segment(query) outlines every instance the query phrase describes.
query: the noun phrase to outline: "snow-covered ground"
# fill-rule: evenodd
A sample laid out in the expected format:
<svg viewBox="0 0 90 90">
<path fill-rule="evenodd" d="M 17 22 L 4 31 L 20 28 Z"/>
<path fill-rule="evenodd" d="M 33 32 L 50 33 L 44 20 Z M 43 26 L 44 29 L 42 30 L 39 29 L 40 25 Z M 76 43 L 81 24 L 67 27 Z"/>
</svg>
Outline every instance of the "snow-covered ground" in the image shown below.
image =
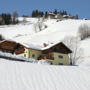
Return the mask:
<svg viewBox="0 0 90 90">
<path fill-rule="evenodd" d="M 78 34 L 78 30 L 81 24 L 82 25 L 87 24 L 89 27 L 90 23 L 90 20 L 65 20 L 57 22 L 57 20 L 53 19 L 49 20 L 45 20 L 44 23 L 46 26 L 47 24 L 47 28 L 41 31 L 42 32 L 35 33 L 34 26 L 34 24 L 39 20 L 35 18 L 27 18 L 26 21 L 25 26 L 23 23 L 23 18 L 19 17 L 21 18 L 19 18 L 20 22 L 18 25 L 8 25 L 0 26 L 0 34 L 2 34 L 6 39 L 10 39 L 15 41 L 18 42 L 19 42 L 27 46 L 27 47 L 31 47 L 31 46 L 35 48 L 36 47 L 41 48 L 43 47 L 43 43 L 45 43 L 49 44 L 59 42 L 63 40 L 63 38 L 65 38 L 67 36 L 77 36 Z M 81 47 L 83 48 L 84 52 L 84 53 L 83 57 L 85 58 L 90 57 L 90 53 L 87 51 L 90 51 L 90 46 L 89 48 L 90 42 L 90 38 L 86 39 L 82 41 L 81 42 Z"/>
<path fill-rule="evenodd" d="M 33 23 L 34 23 L 38 20 L 34 18 L 27 18 L 26 21 L 27 21 L 25 25 L 23 23 L 23 18 L 19 17 L 21 18 L 19 18 L 20 24 L 16 25 L 4 25 L 0 26 L 0 34 L 2 34 L 6 39 L 10 39 L 18 37 L 23 35 L 24 36 L 31 35 L 36 32 L 34 31 L 33 30 Z"/>
<path fill-rule="evenodd" d="M 20 62 L 10 61 L 2 59 L 0 59 L 0 90 L 90 90 L 90 69 L 89 65 L 88 67 L 70 66 L 61 66 L 45 65 L 33 64 L 25 62 Z"/>
<path fill-rule="evenodd" d="M 44 60 L 38 60 L 40 61 L 30 58 L 26 58 L 22 56 L 14 55 L 10 53 L 1 52 L 0 50 L 0 60 L 2 58 L 8 60 L 16 61 L 27 62 L 37 64 L 50 65 L 50 63 L 48 61 Z"/>
<path fill-rule="evenodd" d="M 44 30 L 40 32 L 33 34 L 35 35 L 30 36 L 28 35 L 27 37 L 25 36 L 15 38 L 16 41 L 19 41 L 23 42 L 23 41 L 21 41 L 21 38 L 25 41 L 24 42 L 26 41 L 26 42 L 30 42 L 34 44 L 35 43 L 36 44 L 40 44 L 40 45 L 46 42 L 54 42 L 62 40 L 65 36 L 71 36 L 69 35 L 73 36 L 77 36 L 78 32 L 77 34 L 80 25 L 85 24 L 89 25 L 90 23 L 90 22 L 88 19 L 87 21 L 83 20 L 65 20 L 58 22 L 55 21 L 57 20 L 48 20 L 44 23 L 49 27 Z"/>
<path fill-rule="evenodd" d="M 24 61 L 32 63 L 38 63 L 38 60 L 35 60 L 30 58 L 26 58 L 22 56 L 14 55 L 10 53 L 1 52 L 0 50 L 0 58 L 3 58 L 13 60 L 11 59 L 18 61 Z"/>
<path fill-rule="evenodd" d="M 90 52 L 89 54 L 90 50 L 90 37 L 82 41 L 81 42 L 81 48 L 82 46 L 84 50 L 84 54 L 86 57 L 90 57 Z"/>
<path fill-rule="evenodd" d="M 83 56 L 84 62 L 83 62 L 78 66 L 61 66 L 47 65 L 47 62 L 46 65 L 42 65 L 40 64 L 45 64 L 45 62 L 41 61 L 37 63 L 21 62 L 11 61 L 3 59 L 0 58 L 0 90 L 90 90 L 90 52 L 89 54 L 90 48 L 90 38 L 81 41 L 81 46 L 84 50 L 84 54 Z M 25 25 L 22 22 L 23 19 L 22 18 L 18 18 L 20 19 L 20 24 L 18 25 L 0 26 L 0 34 L 1 34 L 7 39 L 11 39 L 26 45 L 28 46 L 30 45 L 34 45 L 34 47 L 42 47 L 43 43 L 49 43 L 47 44 L 54 43 L 61 41 L 65 36 L 77 36 L 78 29 L 80 25 L 87 23 L 89 26 L 90 22 L 89 20 L 66 20 L 58 22 L 55 20 L 48 20 L 44 22 L 48 27 L 42 31 L 37 33 L 33 30 L 33 24 L 37 22 L 37 20 L 33 18 L 27 18 L 27 21 Z M 5 55 L 7 56 L 6 53 Z"/>
</svg>

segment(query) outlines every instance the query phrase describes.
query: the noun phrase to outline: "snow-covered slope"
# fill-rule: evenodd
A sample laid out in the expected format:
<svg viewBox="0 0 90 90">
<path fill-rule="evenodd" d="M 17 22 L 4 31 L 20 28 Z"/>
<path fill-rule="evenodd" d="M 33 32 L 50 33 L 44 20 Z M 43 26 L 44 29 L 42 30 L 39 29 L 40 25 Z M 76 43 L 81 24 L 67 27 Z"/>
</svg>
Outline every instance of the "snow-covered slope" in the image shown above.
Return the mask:
<svg viewBox="0 0 90 90">
<path fill-rule="evenodd" d="M 10 61 L 2 59 L 0 59 L 0 90 L 90 90 L 90 67 L 86 67 L 70 66 L 52 66 L 46 65 L 42 66 L 44 65 L 33 64 L 25 62 L 20 62 Z"/>
<path fill-rule="evenodd" d="M 39 62 L 39 64 L 28 63 L 26 62 L 19 62 L 11 61 L 3 59 L 0 59 L 0 90 L 90 90 L 90 52 L 89 54 L 90 48 L 90 38 L 89 38 L 82 41 L 81 42 L 81 46 L 84 50 L 84 56 L 85 62 L 83 62 L 79 65 L 81 66 L 63 66 L 45 65 L 39 65 L 43 62 Z M 48 20 L 43 23 L 47 24 L 48 28 L 40 32 L 36 33 L 34 32 L 33 27 L 33 23 L 37 22 L 36 21 L 36 19 L 30 18 L 28 18 L 26 23 L 27 24 L 23 25 L 22 20 L 22 18 L 18 18 L 20 19 L 20 24 L 18 25 L 0 26 L 0 34 L 1 34 L 7 39 L 11 39 L 26 45 L 28 46 L 33 44 L 34 45 L 38 47 L 42 47 L 42 44 L 45 43 L 55 43 L 60 41 L 66 36 L 76 36 L 78 31 L 78 29 L 81 24 L 85 24 L 85 23 L 89 25 L 90 23 L 90 22 L 88 19 L 87 21 L 83 20 L 66 20 L 58 22 L 55 21 L 57 20 Z"/>
<path fill-rule="evenodd" d="M 20 22 L 20 24 L 18 25 L 1 26 L 0 27 L 0 34 L 1 34 L 7 39 L 11 39 L 17 42 L 19 42 L 27 46 L 28 47 L 32 47 L 30 46 L 42 48 L 43 47 L 43 43 L 48 43 L 48 44 L 60 42 L 64 37 L 69 36 L 76 36 L 79 34 L 77 33 L 80 26 L 80 25 L 87 24 L 89 27 L 90 23 L 90 20 L 65 20 L 57 22 L 57 20 L 53 19 L 44 21 L 44 22 L 48 27 L 40 32 L 36 33 L 35 32 L 33 25 L 33 24 L 37 22 L 37 19 L 33 18 L 27 18 L 27 21 L 25 25 L 22 22 L 23 19 L 21 18 L 19 18 Z M 90 53 L 87 52 L 90 51 L 89 44 L 90 46 L 90 38 L 82 41 L 81 42 L 81 46 L 84 50 L 84 55 L 85 59 L 86 57 L 90 57 Z"/>
<path fill-rule="evenodd" d="M 0 58 L 3 58 L 11 60 L 20 61 L 24 61 L 32 63 L 38 63 L 38 60 L 35 60 L 30 58 L 26 58 L 22 56 L 14 55 L 10 53 L 1 52 L 0 50 Z"/>
<path fill-rule="evenodd" d="M 88 58 L 90 55 L 89 51 L 90 53 L 90 37 L 82 41 L 81 42 L 81 47 L 83 47 L 84 51 L 84 56 L 85 54 Z"/>
<path fill-rule="evenodd" d="M 36 32 L 33 31 L 33 23 L 34 23 L 38 20 L 34 18 L 27 18 L 26 21 L 27 21 L 25 25 L 23 23 L 23 18 L 20 17 L 19 19 L 20 23 L 17 25 L 4 25 L 0 26 L 0 34 L 2 34 L 5 38 L 6 39 L 10 39 L 15 38 L 21 36 L 25 36 L 30 35 Z"/>
<path fill-rule="evenodd" d="M 32 28 L 32 24 L 30 25 L 16 25 L 4 26 L 0 26 L 0 34 L 1 34 L 7 39 L 11 39 L 19 36 L 31 34 L 34 32 Z"/>
<path fill-rule="evenodd" d="M 90 60 L 90 37 L 82 41 L 81 42 L 81 47 L 82 47 L 84 51 L 83 54 L 84 52 L 83 57 L 84 62 L 80 63 L 87 66 L 90 66 L 90 63 L 88 63 Z"/>
<path fill-rule="evenodd" d="M 89 25 L 90 23 L 90 22 L 88 19 L 87 21 L 83 20 L 66 20 L 58 22 L 52 21 L 54 23 L 50 23 L 50 21 L 48 22 L 49 21 L 45 22 L 45 23 L 49 25 L 48 28 L 47 28 L 44 30 L 40 32 L 33 34 L 35 35 L 29 36 L 29 34 L 26 38 L 26 36 L 18 37 L 14 40 L 18 41 L 20 40 L 21 42 L 26 42 L 30 43 L 28 42 L 35 44 L 33 43 L 38 44 L 40 44 L 41 45 L 46 42 L 46 43 L 50 42 L 54 42 L 62 40 L 65 36 L 77 36 L 78 32 L 77 34 L 80 25 L 87 23 L 85 24 Z M 21 41 L 21 38 L 24 40 L 24 41 Z"/>
<path fill-rule="evenodd" d="M 59 42 L 63 40 L 66 36 L 78 36 L 78 30 L 81 25 L 87 24 L 89 27 L 90 23 L 90 20 L 65 20 L 57 22 L 55 21 L 57 20 L 48 20 L 44 23 L 48 25 L 48 26 L 49 27 L 44 30 L 40 32 L 36 33 L 31 36 L 30 35 L 18 37 L 13 40 L 20 42 L 29 47 L 30 45 L 30 47 L 32 46 L 36 47 L 34 46 L 39 47 L 43 47 L 43 43 L 49 43 L 47 44 Z M 87 52 L 90 51 L 89 44 L 90 46 L 90 38 L 88 39 L 84 39 L 86 40 L 81 41 L 81 47 L 82 47 L 84 52 L 84 56 L 82 57 L 86 57 L 85 58 L 89 56 L 90 58 L 90 53 Z"/>
</svg>

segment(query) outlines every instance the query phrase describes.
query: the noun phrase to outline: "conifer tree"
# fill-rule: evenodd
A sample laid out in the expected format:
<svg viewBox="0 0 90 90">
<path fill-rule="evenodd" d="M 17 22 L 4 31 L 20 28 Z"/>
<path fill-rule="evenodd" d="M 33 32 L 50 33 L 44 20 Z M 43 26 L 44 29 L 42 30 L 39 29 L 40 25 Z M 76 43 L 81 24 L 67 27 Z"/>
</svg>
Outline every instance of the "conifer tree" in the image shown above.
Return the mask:
<svg viewBox="0 0 90 90">
<path fill-rule="evenodd" d="M 33 9 L 32 13 L 32 17 L 35 17 L 35 11 Z"/>
<path fill-rule="evenodd" d="M 39 15 L 39 13 L 37 9 L 35 12 L 35 17 L 38 17 Z"/>
<path fill-rule="evenodd" d="M 47 18 L 48 14 L 47 10 L 45 13 L 45 18 Z"/>
<path fill-rule="evenodd" d="M 57 14 L 57 10 L 55 8 L 54 14 Z"/>
<path fill-rule="evenodd" d="M 76 14 L 76 19 L 78 19 L 78 14 Z"/>
</svg>

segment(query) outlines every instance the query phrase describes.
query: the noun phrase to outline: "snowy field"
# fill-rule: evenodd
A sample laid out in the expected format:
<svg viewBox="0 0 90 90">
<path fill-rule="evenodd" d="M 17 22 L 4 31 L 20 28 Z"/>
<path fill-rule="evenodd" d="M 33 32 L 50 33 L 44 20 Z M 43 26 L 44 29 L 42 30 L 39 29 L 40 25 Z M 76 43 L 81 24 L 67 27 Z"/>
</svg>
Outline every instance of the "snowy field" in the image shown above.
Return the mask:
<svg viewBox="0 0 90 90">
<path fill-rule="evenodd" d="M 36 32 L 33 31 L 33 22 L 34 24 L 37 20 L 38 19 L 28 18 L 27 17 L 27 21 L 25 25 L 24 25 L 22 21 L 24 19 L 20 18 L 19 17 L 20 24 L 16 25 L 1 25 L 0 28 L 0 34 L 1 34 L 7 39 L 12 39 L 13 37 L 13 39 L 20 36 L 25 36 L 30 35 Z"/>
<path fill-rule="evenodd" d="M 84 54 L 83 56 L 84 62 L 83 62 L 78 66 L 60 66 L 48 65 L 41 61 L 36 63 L 14 61 L 2 59 L 0 57 L 0 90 L 90 90 L 90 50 L 90 38 L 81 41 L 81 46 L 84 50 Z M 42 47 L 43 43 L 55 43 L 60 41 L 66 36 L 75 36 L 79 35 L 77 33 L 80 25 L 85 24 L 86 24 L 90 25 L 90 21 L 88 20 L 66 20 L 57 22 L 56 20 L 48 20 L 44 22 L 48 27 L 40 32 L 36 33 L 35 32 L 33 26 L 33 24 L 37 22 L 37 20 L 33 18 L 27 18 L 27 21 L 25 25 L 22 22 L 22 18 L 19 18 L 20 22 L 20 24 L 16 25 L 0 26 L 0 34 L 1 34 L 7 39 L 14 40 L 21 43 L 27 45 L 29 48 L 29 45 L 32 45 L 36 47 Z M 6 53 L 5 55 L 7 56 Z M 16 57 L 15 55 L 14 57 Z M 18 56 L 17 58 L 19 58 Z M 44 65 L 41 65 L 42 64 Z"/>
<path fill-rule="evenodd" d="M 6 39 L 10 39 L 15 41 L 18 42 L 22 43 L 22 44 L 27 46 L 27 47 L 31 46 L 29 47 L 33 46 L 34 48 L 36 47 L 37 49 L 37 47 L 41 48 L 43 47 L 43 43 L 45 43 L 49 44 L 59 42 L 63 40 L 66 36 L 78 36 L 78 30 L 81 25 L 88 24 L 86 25 L 90 26 L 90 20 L 65 20 L 57 22 L 57 20 L 53 19 L 49 20 L 45 20 L 44 23 L 46 26 L 47 24 L 47 28 L 41 31 L 36 33 L 34 29 L 34 25 L 38 20 L 35 18 L 27 18 L 26 21 L 25 26 L 22 21 L 23 21 L 23 18 L 20 17 L 19 19 L 20 23 L 17 25 L 8 25 L 0 26 L 0 34 L 2 34 Z M 83 58 L 88 59 L 90 59 L 90 53 L 87 52 L 90 51 L 90 46 L 89 48 L 90 42 L 90 38 L 89 38 L 87 39 L 86 39 L 82 41 L 81 42 L 81 48 L 83 48 L 84 54 L 83 53 Z"/>
<path fill-rule="evenodd" d="M 90 66 L 86 67 L 87 66 L 61 66 L 45 65 L 33 64 L 25 62 L 20 62 L 10 61 L 2 59 L 0 59 L 0 90 L 90 90 Z"/>
</svg>

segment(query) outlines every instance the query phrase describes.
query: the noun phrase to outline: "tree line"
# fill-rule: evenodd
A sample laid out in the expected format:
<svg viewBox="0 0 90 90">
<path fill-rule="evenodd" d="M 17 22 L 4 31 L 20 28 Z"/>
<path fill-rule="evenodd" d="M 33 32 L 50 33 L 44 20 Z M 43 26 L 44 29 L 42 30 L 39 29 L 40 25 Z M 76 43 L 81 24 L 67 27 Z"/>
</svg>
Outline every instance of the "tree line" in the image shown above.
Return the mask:
<svg viewBox="0 0 90 90">
<path fill-rule="evenodd" d="M 48 12 L 48 11 L 42 12 L 44 11 L 34 10 L 33 9 L 31 16 L 34 17 L 41 17 L 45 16 L 46 19 L 48 15 Z M 61 16 L 66 15 L 72 16 L 70 15 L 72 14 L 68 14 L 67 11 L 63 10 L 64 11 L 58 11 L 56 8 L 53 12 L 51 11 L 50 10 L 49 13 L 56 14 L 54 15 L 58 14 L 63 15 Z"/>
<path fill-rule="evenodd" d="M 33 10 L 32 13 L 32 17 L 43 17 L 44 16 L 44 12 L 43 11 Z"/>
<path fill-rule="evenodd" d="M 0 25 L 6 25 L 13 24 L 17 24 L 18 22 L 18 13 L 16 12 L 14 12 L 13 15 L 5 13 L 0 14 Z"/>
<path fill-rule="evenodd" d="M 17 24 L 19 22 L 18 18 L 18 14 L 15 10 L 15 12 L 12 13 L 14 14 L 7 13 L 9 14 L 5 13 L 0 14 L 0 25 L 6 25 L 13 24 Z M 43 17 L 47 18 L 49 13 L 51 13 L 55 15 L 60 14 L 58 15 L 64 16 L 62 15 L 67 15 L 71 16 L 73 15 L 66 13 L 68 12 L 64 10 L 62 11 L 58 11 L 56 8 L 54 11 L 51 11 L 47 12 L 49 11 L 42 12 L 44 11 L 34 10 L 32 11 L 31 16 L 32 17 L 36 18 L 34 17 L 38 18 L 36 17 Z M 78 18 L 78 15 L 75 16 Z M 27 16 L 28 16 L 28 15 L 27 14 Z"/>
</svg>

